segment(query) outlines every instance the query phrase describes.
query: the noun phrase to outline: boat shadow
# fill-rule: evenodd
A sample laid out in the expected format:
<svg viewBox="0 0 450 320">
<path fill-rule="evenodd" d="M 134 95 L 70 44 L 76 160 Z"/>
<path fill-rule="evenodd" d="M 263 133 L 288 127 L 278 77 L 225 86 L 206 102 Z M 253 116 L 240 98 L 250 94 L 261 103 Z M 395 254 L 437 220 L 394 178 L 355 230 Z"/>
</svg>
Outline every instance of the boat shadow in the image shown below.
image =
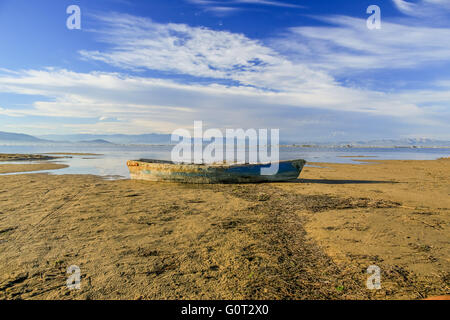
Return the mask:
<svg viewBox="0 0 450 320">
<path fill-rule="evenodd" d="M 399 182 L 391 181 L 367 180 L 349 180 L 329 179 L 300 179 L 293 181 L 288 182 L 290 183 L 304 183 L 325 184 L 381 184 L 385 183 L 392 184 L 397 183 Z"/>
</svg>

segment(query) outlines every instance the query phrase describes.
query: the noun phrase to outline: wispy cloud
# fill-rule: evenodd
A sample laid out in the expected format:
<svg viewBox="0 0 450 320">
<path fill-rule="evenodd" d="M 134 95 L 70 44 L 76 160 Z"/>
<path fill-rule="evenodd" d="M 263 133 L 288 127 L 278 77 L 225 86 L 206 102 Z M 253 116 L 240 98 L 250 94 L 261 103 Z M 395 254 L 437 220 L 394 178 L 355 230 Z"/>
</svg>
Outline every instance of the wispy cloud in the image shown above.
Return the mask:
<svg viewBox="0 0 450 320">
<path fill-rule="evenodd" d="M 209 6 L 211 7 L 207 7 L 203 10 L 211 12 L 218 16 L 226 16 L 232 13 L 237 12 L 242 10 L 239 8 L 234 7 L 216 6 Z"/>
<path fill-rule="evenodd" d="M 398 95 L 391 95 L 378 92 L 360 90 L 335 86 L 324 90 L 320 88 L 307 88 L 298 91 L 270 92 L 250 87 L 232 87 L 215 84 L 205 85 L 182 84 L 169 80 L 153 79 L 128 76 L 112 73 L 77 73 L 65 70 L 29 70 L 13 76 L 0 75 L 0 92 L 36 95 L 46 97 L 45 101 L 36 101 L 30 109 L 1 109 L 0 113 L 19 116 L 32 115 L 37 116 L 60 117 L 95 118 L 106 117 L 122 120 L 129 125 L 138 121 L 147 121 L 153 130 L 169 131 L 181 125 L 188 125 L 200 117 L 212 125 L 220 127 L 261 125 L 268 126 L 276 120 L 287 121 L 284 114 L 279 112 L 280 109 L 291 110 L 306 108 L 344 112 L 356 112 L 373 115 L 399 117 L 412 120 L 425 115 L 424 111 L 415 105 L 414 100 L 421 97 L 412 97 L 405 93 L 405 97 L 401 100 Z M 437 97 L 423 92 L 422 100 L 430 99 L 436 101 L 450 98 L 448 94 Z"/>
<path fill-rule="evenodd" d="M 398 9 L 404 14 L 416 17 L 433 17 L 442 16 L 446 11 L 450 11 L 450 2 L 447 0 L 420 0 L 417 2 L 412 2 L 404 0 L 392 0 Z"/>
<path fill-rule="evenodd" d="M 206 6 L 222 6 L 227 5 L 231 6 L 241 4 L 247 4 L 267 6 L 272 6 L 290 8 L 304 8 L 304 6 L 287 2 L 282 1 L 258 0 L 218 0 L 212 1 L 214 0 L 185 0 L 188 2 L 199 5 Z"/>
<path fill-rule="evenodd" d="M 443 39 L 450 39 L 450 28 L 436 28 L 394 23 L 384 20 L 380 30 L 369 30 L 366 26 L 366 20 L 345 16 L 319 17 L 319 19 L 332 25 L 320 27 L 293 27 L 283 36 L 272 40 L 272 46 L 277 48 L 297 61 L 307 63 L 310 67 L 322 68 L 344 72 L 350 69 L 356 70 L 412 68 L 431 62 L 450 62 L 450 41 L 443 41 Z"/>
<path fill-rule="evenodd" d="M 272 6 L 290 8 L 304 8 L 304 6 L 298 4 L 288 3 L 288 2 L 273 0 L 275 1 L 263 0 L 232 0 L 231 3 L 239 3 L 250 4 L 261 5 Z"/>
<path fill-rule="evenodd" d="M 304 8 L 304 6 L 297 4 L 283 1 L 259 0 L 184 0 L 190 3 L 197 5 L 201 7 L 206 11 L 210 11 L 215 13 L 217 15 L 225 15 L 234 12 L 244 10 L 243 5 L 265 6 L 274 7 L 280 7 L 284 8 L 297 9 Z"/>
<path fill-rule="evenodd" d="M 169 133 L 180 127 L 191 127 L 195 120 L 203 120 L 206 126 L 221 128 L 251 127 L 258 128 L 283 128 L 283 135 L 298 136 L 298 131 L 304 131 L 302 137 L 324 137 L 326 131 L 338 127 L 343 127 L 351 113 L 360 114 L 362 118 L 373 117 L 374 122 L 378 117 L 395 117 L 403 121 L 412 121 L 416 123 L 423 113 L 415 104 L 396 101 L 396 97 L 380 93 L 338 88 L 331 88 L 329 92 L 320 91 L 288 92 L 279 93 L 263 91 L 249 87 L 231 87 L 214 84 L 208 85 L 181 84 L 170 80 L 153 79 L 109 73 L 75 73 L 64 69 L 21 71 L 19 75 L 0 75 L 0 92 L 43 96 L 27 108 L 17 109 L 1 108 L 0 114 L 16 117 L 37 117 L 43 119 L 41 123 L 50 123 L 49 129 L 62 132 L 115 133 L 143 133 L 154 132 Z M 49 118 L 79 120 L 73 121 L 48 121 Z M 423 124 L 437 126 L 436 122 Z"/>
<path fill-rule="evenodd" d="M 237 82 L 242 85 L 252 86 L 270 90 L 282 90 L 312 87 L 326 87 L 334 84 L 333 79 L 323 72 L 314 70 L 303 64 L 295 64 L 279 54 L 273 49 L 243 35 L 224 31 L 216 31 L 201 27 L 192 27 L 182 24 L 159 24 L 148 19 L 125 15 L 99 16 L 105 27 L 98 31 L 101 40 L 111 45 L 110 49 L 101 52 L 97 51 L 79 51 L 84 58 L 101 61 L 119 67 L 136 71 L 143 70 L 156 70 L 207 78 L 224 79 Z"/>
</svg>

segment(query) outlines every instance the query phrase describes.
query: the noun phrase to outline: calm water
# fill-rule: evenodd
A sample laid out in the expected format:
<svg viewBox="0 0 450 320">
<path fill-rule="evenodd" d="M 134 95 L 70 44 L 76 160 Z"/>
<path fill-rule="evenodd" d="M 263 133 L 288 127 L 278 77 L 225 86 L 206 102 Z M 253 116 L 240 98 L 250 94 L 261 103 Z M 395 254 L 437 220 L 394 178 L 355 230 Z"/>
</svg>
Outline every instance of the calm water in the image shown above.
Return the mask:
<svg viewBox="0 0 450 320">
<path fill-rule="evenodd" d="M 70 166 L 66 169 L 43 171 L 55 174 L 91 174 L 103 176 L 107 178 L 128 178 L 129 174 L 126 164 L 126 160 L 145 158 L 166 160 L 170 160 L 170 154 L 173 146 L 128 146 L 118 145 L 116 146 L 86 146 L 82 147 L 78 146 L 0 146 L 0 153 L 47 153 L 58 152 L 81 153 L 91 153 L 102 154 L 97 156 L 69 156 L 72 158 L 60 159 L 52 162 L 66 164 Z M 420 148 L 416 149 L 404 148 L 313 148 L 285 147 L 280 149 L 280 159 L 284 160 L 300 158 L 312 162 L 355 163 L 354 159 L 381 159 L 418 160 L 430 160 L 442 157 L 450 157 L 450 149 L 446 148 Z M 369 158 L 359 157 L 364 156 Z"/>
</svg>

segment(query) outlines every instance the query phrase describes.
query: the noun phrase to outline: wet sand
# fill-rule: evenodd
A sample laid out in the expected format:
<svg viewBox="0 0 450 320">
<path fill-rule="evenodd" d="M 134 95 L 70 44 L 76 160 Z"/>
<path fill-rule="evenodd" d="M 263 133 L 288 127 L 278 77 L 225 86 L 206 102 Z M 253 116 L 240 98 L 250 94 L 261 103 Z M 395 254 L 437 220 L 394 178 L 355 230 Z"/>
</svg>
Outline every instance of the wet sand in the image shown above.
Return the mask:
<svg viewBox="0 0 450 320">
<path fill-rule="evenodd" d="M 31 172 L 35 171 L 52 170 L 60 169 L 68 167 L 67 165 L 52 163 L 33 163 L 23 164 L 17 163 L 19 164 L 0 164 L 0 174 L 10 173 Z"/>
<path fill-rule="evenodd" d="M 306 167 L 297 183 L 283 183 L 248 185 L 187 185 L 126 180 L 106 181 L 96 176 L 29 174 L 0 177 L 0 298 L 41 299 L 417 299 L 450 293 L 450 183 L 450 158 L 431 161 L 390 161 L 364 160 L 364 164 L 313 164 L 321 167 Z M 368 290 L 366 268 L 375 264 L 381 268 L 381 290 Z M 81 269 L 81 290 L 67 290 L 67 266 L 76 265 Z"/>
</svg>

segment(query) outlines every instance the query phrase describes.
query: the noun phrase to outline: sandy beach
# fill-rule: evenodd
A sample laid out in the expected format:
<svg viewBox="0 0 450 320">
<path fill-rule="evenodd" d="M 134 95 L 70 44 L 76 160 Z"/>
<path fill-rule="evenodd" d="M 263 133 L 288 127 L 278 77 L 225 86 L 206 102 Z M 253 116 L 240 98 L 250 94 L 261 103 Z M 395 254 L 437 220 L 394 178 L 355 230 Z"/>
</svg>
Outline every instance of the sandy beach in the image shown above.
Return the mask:
<svg viewBox="0 0 450 320">
<path fill-rule="evenodd" d="M 360 164 L 309 163 L 314 166 L 305 167 L 298 182 L 237 185 L 189 185 L 127 180 L 108 181 L 92 175 L 54 175 L 35 173 L 0 176 L 0 298 L 7 299 L 418 299 L 450 293 L 450 158 L 429 161 L 399 160 L 381 161 L 369 159 Z M 53 169 L 60 164 L 42 162 L 38 164 L 0 164 L 0 173 Z M 66 286 L 67 268 L 72 265 L 80 266 L 81 274 L 81 290 L 69 290 Z M 381 290 L 366 289 L 367 269 L 371 264 L 381 268 Z"/>
</svg>

